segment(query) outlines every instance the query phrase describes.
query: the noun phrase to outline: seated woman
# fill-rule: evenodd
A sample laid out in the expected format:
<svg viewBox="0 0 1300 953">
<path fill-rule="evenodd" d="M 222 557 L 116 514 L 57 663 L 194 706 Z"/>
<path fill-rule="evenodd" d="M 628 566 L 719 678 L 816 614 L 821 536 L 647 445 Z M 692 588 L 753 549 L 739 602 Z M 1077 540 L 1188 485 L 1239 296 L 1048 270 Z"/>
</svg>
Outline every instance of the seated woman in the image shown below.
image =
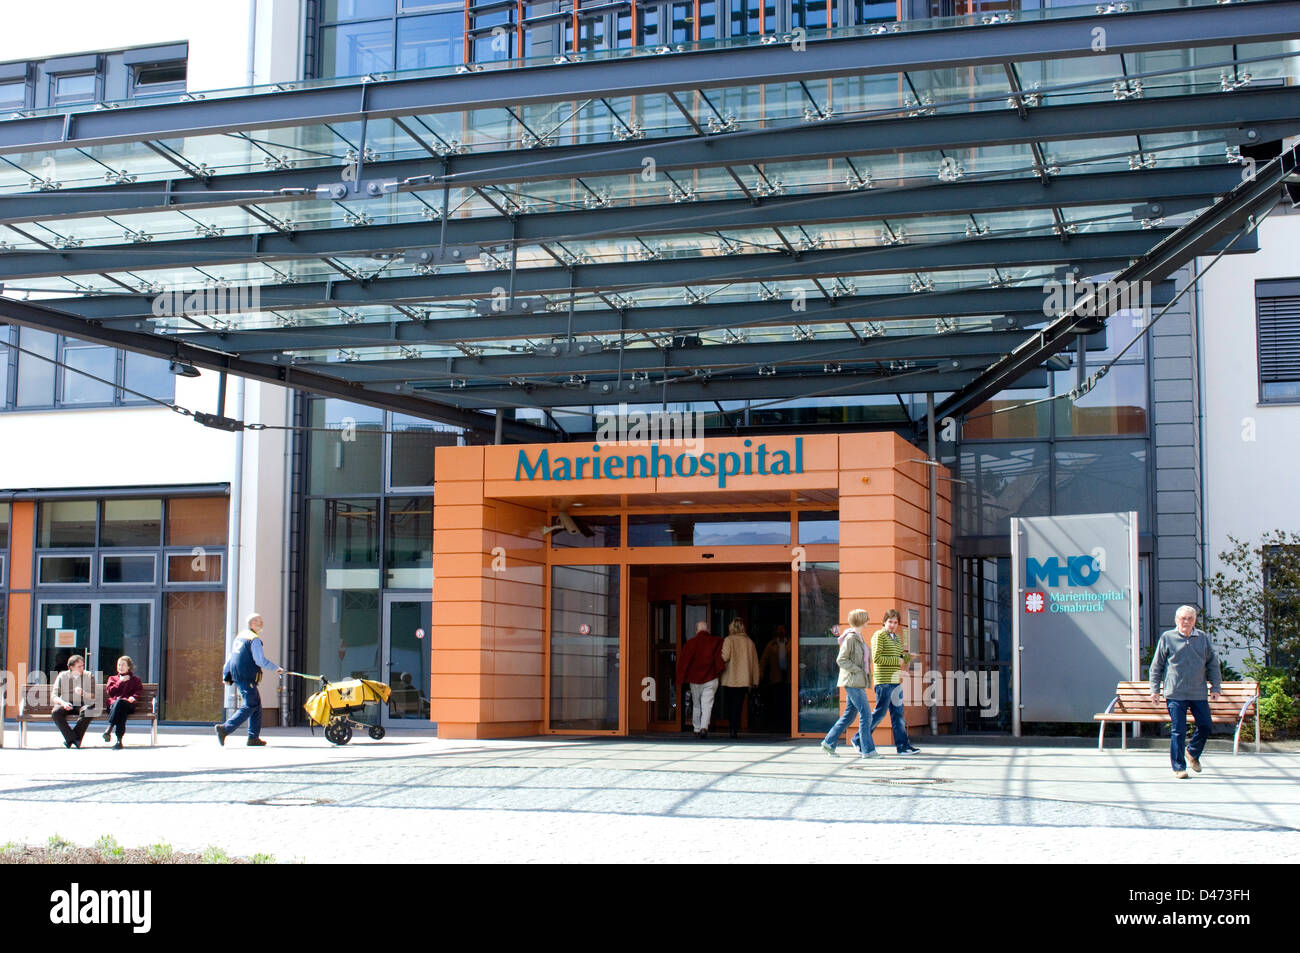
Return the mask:
<svg viewBox="0 0 1300 953">
<path fill-rule="evenodd" d="M 117 741 L 112 747 L 116 750 L 123 748 L 122 739 L 124 735 L 127 717 L 135 712 L 135 704 L 144 687 L 141 681 L 135 674 L 133 660 L 128 656 L 122 656 L 116 661 L 117 674 L 108 677 L 105 689 L 105 702 L 109 705 L 108 716 L 108 726 L 101 737 L 107 743 L 115 729 Z"/>
</svg>

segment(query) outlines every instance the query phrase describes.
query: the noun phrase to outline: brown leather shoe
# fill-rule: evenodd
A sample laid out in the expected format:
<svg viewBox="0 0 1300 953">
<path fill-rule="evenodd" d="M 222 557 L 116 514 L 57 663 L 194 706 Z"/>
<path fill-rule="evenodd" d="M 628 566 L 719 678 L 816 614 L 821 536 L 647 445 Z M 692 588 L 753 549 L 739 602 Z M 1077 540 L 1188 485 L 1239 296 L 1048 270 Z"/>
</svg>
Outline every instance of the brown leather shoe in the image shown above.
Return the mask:
<svg viewBox="0 0 1300 953">
<path fill-rule="evenodd" d="M 1186 753 L 1186 759 L 1188 764 L 1192 771 L 1199 773 L 1202 771 L 1200 761 L 1188 751 Z"/>
<path fill-rule="evenodd" d="M 1175 771 L 1174 774 L 1175 778 L 1180 779 L 1184 779 L 1188 778 L 1188 773 L 1185 769 L 1180 771 Z"/>
<path fill-rule="evenodd" d="M 247 746 L 266 746 L 267 743 L 259 738 L 249 738 L 247 742 Z"/>
</svg>

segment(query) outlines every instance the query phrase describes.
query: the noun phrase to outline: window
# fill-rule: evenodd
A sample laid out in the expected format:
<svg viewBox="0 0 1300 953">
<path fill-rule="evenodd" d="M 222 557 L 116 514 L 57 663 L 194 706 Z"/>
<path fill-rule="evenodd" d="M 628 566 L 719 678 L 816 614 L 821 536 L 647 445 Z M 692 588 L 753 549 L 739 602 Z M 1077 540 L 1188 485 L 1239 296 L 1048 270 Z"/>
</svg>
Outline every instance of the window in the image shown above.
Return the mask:
<svg viewBox="0 0 1300 953">
<path fill-rule="evenodd" d="M 1261 403 L 1282 402 L 1300 402 L 1300 280 L 1257 282 L 1256 287 L 1259 399 Z"/>
<path fill-rule="evenodd" d="M 0 110 L 19 110 L 25 108 L 27 104 L 27 84 L 21 81 L 0 83 Z"/>
<path fill-rule="evenodd" d="M 464 14 L 461 8 L 423 16 L 399 18 L 397 26 L 397 69 L 401 70 L 447 66 L 460 63 L 463 59 L 463 44 Z"/>
<path fill-rule="evenodd" d="M 854 0 L 854 23 L 863 24 L 882 21 L 895 21 L 898 13 L 895 0 L 888 0 L 888 2 L 871 2 L 871 0 Z"/>
<path fill-rule="evenodd" d="M 18 349 L 16 360 L 11 361 L 8 354 L 0 354 L 0 409 L 48 409 L 70 407 L 128 405 L 146 403 L 149 398 L 170 401 L 175 394 L 175 377 L 171 374 L 166 360 L 130 353 L 34 329 L 11 329 L 0 327 L 0 342 L 8 342 L 16 333 Z M 17 382 L 10 394 L 9 376 L 16 369 Z"/>
<path fill-rule="evenodd" d="M 166 94 L 185 91 L 187 75 L 187 63 L 183 60 L 176 61 L 134 65 L 131 74 L 133 93 L 141 96 Z"/>
<path fill-rule="evenodd" d="M 162 524 L 162 501 L 158 499 L 142 499 L 138 500 L 109 500 L 104 503 L 100 547 L 124 547 L 128 546 L 157 547 L 161 544 Z"/>
<path fill-rule="evenodd" d="M 93 500 L 54 500 L 40 503 L 38 547 L 42 549 L 85 548 L 93 547 L 96 543 L 97 503 Z"/>
<path fill-rule="evenodd" d="M 53 77 L 51 89 L 51 106 L 66 106 L 93 102 L 96 97 L 96 75 L 91 73 L 57 75 Z"/>
</svg>

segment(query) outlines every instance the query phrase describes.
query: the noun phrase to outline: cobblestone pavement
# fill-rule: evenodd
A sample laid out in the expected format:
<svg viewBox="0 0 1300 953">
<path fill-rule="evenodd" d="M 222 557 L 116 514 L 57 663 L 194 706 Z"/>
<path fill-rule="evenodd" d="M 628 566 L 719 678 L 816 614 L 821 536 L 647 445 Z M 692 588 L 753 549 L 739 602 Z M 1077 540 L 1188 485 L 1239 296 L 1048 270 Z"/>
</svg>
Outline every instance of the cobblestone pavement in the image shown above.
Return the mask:
<svg viewBox="0 0 1300 953">
<path fill-rule="evenodd" d="M 282 861 L 334 862 L 344 858 L 383 861 L 844 861 L 890 842 L 909 861 L 1146 861 L 1176 848 L 1180 861 L 1300 860 L 1300 752 L 1205 753 L 1205 772 L 1182 782 L 1172 777 L 1166 751 L 930 744 L 916 757 L 892 755 L 862 763 L 845 748 L 834 761 L 812 742 L 750 742 L 559 738 L 458 742 L 403 731 L 337 748 L 301 729 L 269 730 L 268 747 L 250 749 L 233 737 L 223 749 L 207 732 L 171 728 L 151 750 L 137 733 L 123 751 L 111 751 L 92 734 L 84 750 L 65 751 L 52 731 L 36 730 L 22 751 L 12 730 L 0 755 L 0 842 L 42 843 L 53 833 L 85 845 L 107 832 L 129 847 L 165 840 L 180 850 L 218 846 L 234 854 L 270 853 Z"/>
</svg>

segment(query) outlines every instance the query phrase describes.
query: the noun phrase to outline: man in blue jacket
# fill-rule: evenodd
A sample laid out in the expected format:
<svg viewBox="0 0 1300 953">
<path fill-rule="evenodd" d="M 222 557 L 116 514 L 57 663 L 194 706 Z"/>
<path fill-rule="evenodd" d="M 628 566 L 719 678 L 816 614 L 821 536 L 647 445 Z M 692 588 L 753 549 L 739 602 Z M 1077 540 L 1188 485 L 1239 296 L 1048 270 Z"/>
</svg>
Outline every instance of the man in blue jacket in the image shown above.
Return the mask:
<svg viewBox="0 0 1300 953">
<path fill-rule="evenodd" d="M 1150 690 L 1153 701 L 1164 696 L 1171 719 L 1171 760 L 1175 778 L 1188 778 L 1187 767 L 1199 774 L 1201 767 L 1199 759 L 1212 730 L 1212 717 L 1206 690 L 1208 680 L 1211 699 L 1218 700 L 1221 689 L 1221 667 L 1213 646 L 1205 632 L 1196 629 L 1197 610 L 1185 604 L 1177 610 L 1175 618 L 1176 628 L 1162 633 L 1150 667 Z M 1187 713 L 1191 711 L 1196 727 L 1194 735 L 1187 741 Z"/>
<path fill-rule="evenodd" d="M 260 739 L 262 712 L 259 688 L 262 670 L 284 672 L 276 664 L 266 659 L 260 634 L 265 623 L 260 614 L 254 613 L 247 618 L 247 628 L 236 636 L 223 670 L 223 680 L 228 684 L 234 684 L 240 692 L 242 705 L 229 720 L 214 727 L 219 742 L 224 745 L 225 738 L 243 722 L 248 721 L 248 746 L 262 746 L 267 743 Z"/>
</svg>

